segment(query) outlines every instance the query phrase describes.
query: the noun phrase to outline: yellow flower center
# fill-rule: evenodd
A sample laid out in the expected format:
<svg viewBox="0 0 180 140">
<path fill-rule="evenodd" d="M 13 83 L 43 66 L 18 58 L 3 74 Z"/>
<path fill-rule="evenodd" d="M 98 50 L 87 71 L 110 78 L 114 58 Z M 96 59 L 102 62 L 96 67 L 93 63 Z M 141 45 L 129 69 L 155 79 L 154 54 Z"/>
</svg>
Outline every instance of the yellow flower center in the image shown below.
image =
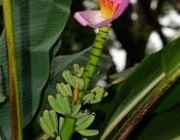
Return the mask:
<svg viewBox="0 0 180 140">
<path fill-rule="evenodd" d="M 98 0 L 102 14 L 103 17 L 108 19 L 113 17 L 115 14 L 120 5 L 119 3 L 117 4 L 115 4 L 113 0 Z"/>
</svg>

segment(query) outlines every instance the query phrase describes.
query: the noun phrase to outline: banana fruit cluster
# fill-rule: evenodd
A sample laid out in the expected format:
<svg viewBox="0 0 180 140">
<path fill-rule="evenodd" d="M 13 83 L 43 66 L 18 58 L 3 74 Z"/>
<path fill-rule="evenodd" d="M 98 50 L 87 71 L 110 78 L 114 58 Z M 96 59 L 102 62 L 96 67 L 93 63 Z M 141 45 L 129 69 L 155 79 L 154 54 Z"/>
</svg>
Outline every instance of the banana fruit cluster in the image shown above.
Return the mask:
<svg viewBox="0 0 180 140">
<path fill-rule="evenodd" d="M 64 117 L 68 116 L 69 117 L 76 119 L 76 121 L 74 131 L 75 131 L 84 136 L 93 136 L 99 134 L 98 130 L 91 129 L 87 129 L 93 122 L 95 119 L 95 113 L 91 113 L 87 110 L 82 111 L 81 109 L 83 104 L 92 104 L 100 102 L 103 98 L 107 96 L 107 92 L 104 91 L 104 88 L 98 86 L 88 92 L 81 100 L 77 98 L 77 102 L 74 101 L 74 95 L 77 94 L 77 96 L 79 91 L 83 91 L 84 87 L 84 81 L 82 77 L 83 72 L 84 68 L 80 67 L 78 66 L 80 65 L 75 64 L 74 67 L 74 71 L 72 74 L 69 70 L 63 71 L 62 75 L 67 84 L 62 83 L 57 83 L 56 87 L 57 93 L 55 97 L 51 95 L 48 96 L 48 99 L 49 103 L 53 110 L 47 111 L 49 110 L 44 110 L 42 117 L 40 117 L 40 125 L 44 132 L 53 138 L 56 138 L 56 140 L 61 140 L 60 132 L 64 121 Z M 60 116 L 64 116 L 58 119 L 57 114 L 58 113 L 62 115 Z"/>
</svg>

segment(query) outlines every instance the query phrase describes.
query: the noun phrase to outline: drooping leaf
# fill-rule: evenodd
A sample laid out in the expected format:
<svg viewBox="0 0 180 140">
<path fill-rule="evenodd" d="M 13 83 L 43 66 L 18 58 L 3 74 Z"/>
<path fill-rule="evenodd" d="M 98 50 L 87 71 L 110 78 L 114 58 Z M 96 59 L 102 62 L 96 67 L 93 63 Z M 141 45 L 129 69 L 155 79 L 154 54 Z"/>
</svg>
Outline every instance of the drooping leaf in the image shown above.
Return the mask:
<svg viewBox="0 0 180 140">
<path fill-rule="evenodd" d="M 155 54 L 149 56 L 141 63 L 137 67 L 127 79 L 122 84 L 121 83 L 117 89 L 117 93 L 114 99 L 105 106 L 102 107 L 107 109 L 102 109 L 106 114 L 106 121 L 109 120 L 108 116 L 112 118 L 110 120 L 109 122 L 106 126 L 102 139 L 107 136 L 111 132 L 112 132 L 115 127 L 128 115 L 130 111 L 134 109 L 135 106 L 139 103 L 150 93 L 152 89 L 154 89 L 159 82 L 163 81 L 176 70 L 179 68 L 180 64 L 180 48 L 179 46 L 180 42 L 180 38 L 178 38 L 167 46 L 161 51 Z M 118 108 L 116 111 L 113 115 L 114 116 L 107 115 L 113 113 L 114 109 Z M 178 98 L 180 97 L 176 95 L 174 98 Z"/>
<path fill-rule="evenodd" d="M 69 8 L 71 4 L 71 0 L 47 0 L 43 1 L 31 0 L 17 0 L 13 2 L 13 13 L 14 23 L 16 51 L 16 57 L 18 62 L 18 66 L 19 84 L 21 96 L 21 101 L 23 117 L 23 122 L 24 126 L 30 121 L 36 111 L 39 104 L 42 89 L 47 81 L 49 75 L 50 59 L 50 51 L 56 43 L 60 36 L 64 28 L 70 12 Z M 7 101 L 6 103 L 0 106 L 0 127 L 7 139 L 10 139 L 10 130 L 10 113 L 9 102 Z M 3 33 L 0 38 L 0 65 L 2 68 L 3 73 L 3 77 L 5 84 L 4 91 L 7 96 L 8 94 L 8 76 L 7 67 L 5 37 Z"/>
<path fill-rule="evenodd" d="M 154 113 L 163 112 L 174 108 L 180 104 L 180 99 L 179 97 L 180 93 L 179 95 L 180 91 L 180 80 L 177 81 L 177 82 L 173 84 L 173 86 L 168 89 L 165 94 L 164 94 L 150 111 L 152 113 Z"/>
</svg>

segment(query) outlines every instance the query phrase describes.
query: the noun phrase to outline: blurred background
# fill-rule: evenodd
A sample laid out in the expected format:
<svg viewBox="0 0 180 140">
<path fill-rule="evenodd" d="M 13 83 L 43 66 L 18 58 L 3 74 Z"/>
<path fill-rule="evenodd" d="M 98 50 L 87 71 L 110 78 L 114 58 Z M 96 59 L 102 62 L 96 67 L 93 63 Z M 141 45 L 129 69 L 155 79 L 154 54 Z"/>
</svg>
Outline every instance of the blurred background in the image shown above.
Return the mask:
<svg viewBox="0 0 180 140">
<path fill-rule="evenodd" d="M 110 31 L 107 43 L 103 53 L 111 55 L 114 62 L 114 66 L 111 71 L 121 71 L 126 68 L 133 66 L 135 64 L 140 62 L 145 56 L 158 51 L 164 47 L 167 43 L 176 38 L 180 35 L 180 0 L 130 0 L 130 5 L 126 10 L 123 15 L 113 22 L 111 31 Z M 87 10 L 98 9 L 97 0 L 79 0 L 77 1 L 73 1 L 71 8 L 71 14 L 69 18 L 68 22 L 62 36 L 62 43 L 59 52 L 62 55 L 73 54 L 82 50 L 92 45 L 93 41 L 95 37 L 95 30 L 88 27 L 84 27 L 79 24 L 73 17 L 74 13 L 78 11 Z M 3 26 L 3 22 L 2 7 L 0 7 L 0 33 L 2 32 Z"/>
<path fill-rule="evenodd" d="M 111 31 L 110 31 L 107 43 L 103 53 L 110 54 L 114 62 L 114 71 L 121 71 L 126 68 L 130 67 L 139 62 L 146 56 L 150 54 L 158 51 L 162 49 L 167 43 L 176 38 L 180 35 L 180 0 L 131 0 L 129 6 L 126 10 L 123 15 L 113 22 Z M 78 11 L 89 10 L 94 9 L 98 9 L 97 0 L 78 0 L 73 2 L 71 9 L 72 11 L 68 22 L 63 34 L 62 39 L 62 45 L 60 50 L 60 54 L 72 54 L 80 51 L 92 45 L 95 35 L 96 31 L 88 27 L 83 27 L 73 18 L 73 14 Z"/>
</svg>

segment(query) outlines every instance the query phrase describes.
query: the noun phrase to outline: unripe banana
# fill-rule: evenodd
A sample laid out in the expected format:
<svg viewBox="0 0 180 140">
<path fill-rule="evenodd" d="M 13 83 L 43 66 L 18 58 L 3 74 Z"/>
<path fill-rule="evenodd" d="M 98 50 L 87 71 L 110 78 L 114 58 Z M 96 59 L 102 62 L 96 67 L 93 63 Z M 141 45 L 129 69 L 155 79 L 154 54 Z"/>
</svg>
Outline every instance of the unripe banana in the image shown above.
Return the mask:
<svg viewBox="0 0 180 140">
<path fill-rule="evenodd" d="M 66 70 L 68 71 L 64 71 L 62 74 L 63 77 L 67 83 L 74 87 L 75 83 L 75 76 L 72 75 L 70 71 Z"/>
<path fill-rule="evenodd" d="M 57 135 L 56 140 L 62 140 L 60 136 L 58 136 Z"/>
<path fill-rule="evenodd" d="M 89 127 L 93 122 L 95 118 L 95 115 L 89 114 L 91 115 L 89 115 L 77 120 L 76 126 L 75 130 L 78 131 L 79 130 L 83 130 Z"/>
<path fill-rule="evenodd" d="M 103 98 L 107 96 L 109 94 L 106 92 L 104 92 L 104 88 L 100 87 L 96 87 L 89 92 L 91 93 L 86 94 L 83 98 L 84 104 L 89 103 L 94 104 L 100 102 Z"/>
<path fill-rule="evenodd" d="M 84 84 L 84 79 L 80 78 L 79 79 L 79 90 L 83 90 L 85 83 Z"/>
<path fill-rule="evenodd" d="M 40 117 L 39 123 L 43 131 L 47 134 L 52 137 L 55 137 L 54 133 L 53 133 L 47 125 L 43 118 L 44 117 Z"/>
<path fill-rule="evenodd" d="M 64 97 L 60 94 L 56 94 L 56 96 L 58 103 L 62 110 L 63 110 L 64 114 L 71 114 L 71 112 L 70 99 L 68 97 Z"/>
<path fill-rule="evenodd" d="M 72 97 L 72 90 L 69 84 L 66 85 L 67 89 L 67 93 L 68 92 L 70 97 Z"/>
<path fill-rule="evenodd" d="M 86 130 L 82 130 L 76 131 L 79 133 L 84 136 L 94 136 L 100 133 L 99 132 L 98 130 L 90 129 L 84 129 Z"/>
<path fill-rule="evenodd" d="M 74 70 L 75 73 L 78 78 L 79 78 L 83 75 L 84 67 L 80 67 L 78 64 L 74 64 L 73 66 Z"/>
<path fill-rule="evenodd" d="M 60 106 L 57 100 L 51 95 L 49 95 L 48 98 L 49 103 L 54 110 L 59 113 L 63 115 L 64 115 L 64 112 Z"/>
<path fill-rule="evenodd" d="M 56 88 L 59 94 L 62 94 L 63 96 L 67 96 L 65 92 L 65 90 L 63 86 L 64 83 L 58 83 L 56 86 Z"/>
<path fill-rule="evenodd" d="M 76 104 L 72 103 L 72 116 L 78 115 L 76 114 L 80 111 L 81 107 L 81 104 Z"/>
<path fill-rule="evenodd" d="M 50 114 L 48 110 L 44 110 L 43 115 L 44 122 L 45 122 L 48 127 L 51 131 L 52 132 L 54 133 L 55 132 L 54 129 L 51 119 Z"/>
<path fill-rule="evenodd" d="M 58 121 L 56 112 L 54 110 L 50 110 L 52 111 L 49 111 L 50 116 L 52 124 L 53 124 L 53 128 L 56 133 L 58 133 Z"/>
<path fill-rule="evenodd" d="M 64 96 L 68 96 L 72 97 L 72 91 L 70 85 L 67 84 L 66 86 L 64 83 L 58 83 L 56 87 L 56 88 L 58 92 L 59 93 L 63 95 Z"/>
<path fill-rule="evenodd" d="M 66 109 L 66 114 L 69 114 L 69 116 L 72 112 L 71 107 L 71 103 L 69 97 L 63 97 Z"/>
<path fill-rule="evenodd" d="M 71 88 L 69 84 L 65 85 L 66 84 L 62 84 L 62 85 L 64 89 L 64 93 L 65 91 L 66 96 L 72 97 L 72 92 Z"/>
<path fill-rule="evenodd" d="M 59 120 L 59 133 L 61 130 L 62 126 L 64 122 L 64 118 L 62 117 L 60 117 Z"/>
</svg>

